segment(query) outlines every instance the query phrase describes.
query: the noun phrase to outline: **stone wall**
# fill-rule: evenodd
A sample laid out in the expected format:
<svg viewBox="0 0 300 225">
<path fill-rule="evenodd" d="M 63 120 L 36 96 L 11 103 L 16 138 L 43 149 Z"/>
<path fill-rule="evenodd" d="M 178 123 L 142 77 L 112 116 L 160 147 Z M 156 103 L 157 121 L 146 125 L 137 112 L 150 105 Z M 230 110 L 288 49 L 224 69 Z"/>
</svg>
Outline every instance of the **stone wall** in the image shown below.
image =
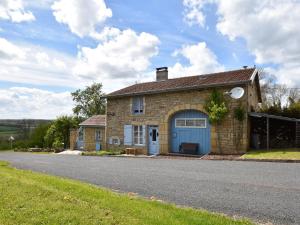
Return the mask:
<svg viewBox="0 0 300 225">
<path fill-rule="evenodd" d="M 77 131 L 77 129 L 71 129 L 70 132 L 70 148 L 71 150 L 75 150 L 76 146 L 77 134 L 78 136 Z"/>
<path fill-rule="evenodd" d="M 84 127 L 84 150 L 89 151 L 96 151 L 96 146 L 95 133 L 96 129 L 100 129 L 101 134 L 100 137 L 100 144 L 102 149 L 106 148 L 105 147 L 105 128 L 103 127 Z M 78 131 L 74 129 L 70 131 L 70 149 L 76 149 L 76 142 L 78 134 Z"/>
<path fill-rule="evenodd" d="M 124 126 L 125 124 L 140 125 L 159 125 L 160 141 L 160 153 L 163 154 L 170 152 L 169 136 L 170 130 L 169 121 L 173 114 L 179 111 L 191 109 L 201 111 L 205 113 L 203 106 L 212 89 L 208 89 L 206 90 L 200 90 L 186 91 L 145 95 L 145 107 L 144 114 L 138 115 L 132 115 L 132 97 L 113 98 L 109 98 L 107 104 L 107 117 L 106 140 L 107 145 L 106 148 L 111 149 L 119 148 L 124 149 Z M 240 105 L 248 111 L 249 109 L 249 101 L 254 101 L 255 95 L 250 96 L 248 93 L 248 86 L 244 86 L 245 90 L 245 95 L 239 100 L 233 100 L 228 96 L 226 97 L 229 103 L 230 112 L 221 125 L 218 130 L 221 138 L 221 144 L 224 154 L 235 154 L 245 152 L 248 148 L 248 116 L 239 127 L 239 132 L 242 131 L 241 141 L 240 146 L 236 149 L 235 136 L 238 130 L 236 129 L 238 121 L 233 119 L 233 109 Z M 217 141 L 217 131 L 215 126 L 211 126 L 211 153 L 218 153 L 216 141 Z M 121 145 L 117 146 L 109 144 L 109 138 L 113 136 L 119 137 L 121 141 Z M 147 145 L 137 147 L 142 154 L 148 154 Z M 222 92 L 228 91 L 233 87 L 228 87 L 226 88 L 218 88 Z M 145 143 L 149 143 L 147 139 Z"/>
</svg>

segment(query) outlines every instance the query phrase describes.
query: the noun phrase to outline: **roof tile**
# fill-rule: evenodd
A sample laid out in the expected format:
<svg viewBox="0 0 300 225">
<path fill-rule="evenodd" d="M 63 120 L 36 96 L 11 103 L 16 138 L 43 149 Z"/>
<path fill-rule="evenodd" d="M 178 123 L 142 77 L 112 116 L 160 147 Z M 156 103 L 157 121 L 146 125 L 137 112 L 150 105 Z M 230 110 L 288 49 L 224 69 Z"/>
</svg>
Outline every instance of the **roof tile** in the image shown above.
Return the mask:
<svg viewBox="0 0 300 225">
<path fill-rule="evenodd" d="M 106 126 L 106 115 L 95 115 L 91 117 L 79 124 L 81 126 Z"/>
<path fill-rule="evenodd" d="M 256 68 L 251 68 L 247 69 L 242 69 L 223 72 L 207 74 L 170 79 L 163 81 L 158 81 L 135 84 L 131 86 L 118 90 L 107 95 L 106 97 L 113 97 L 129 95 L 147 94 L 159 92 L 166 92 L 173 91 L 177 89 L 179 90 L 183 90 L 201 87 L 212 86 L 224 85 L 232 83 L 241 83 L 245 82 L 250 81 L 252 75 Z"/>
</svg>

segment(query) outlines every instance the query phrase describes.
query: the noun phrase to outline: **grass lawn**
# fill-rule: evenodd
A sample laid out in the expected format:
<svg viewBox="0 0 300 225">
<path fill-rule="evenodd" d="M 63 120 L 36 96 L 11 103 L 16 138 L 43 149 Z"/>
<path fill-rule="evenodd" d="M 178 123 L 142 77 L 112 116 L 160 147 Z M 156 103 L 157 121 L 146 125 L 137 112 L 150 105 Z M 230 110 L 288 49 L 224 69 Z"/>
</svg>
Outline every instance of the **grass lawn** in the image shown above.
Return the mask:
<svg viewBox="0 0 300 225">
<path fill-rule="evenodd" d="M 0 162 L 0 225 L 31 224 L 60 224 L 82 224 L 86 225 L 93 224 L 124 224 L 128 225 L 141 224 L 164 224 L 168 225 L 185 224 L 205 224 L 209 225 L 216 224 L 230 225 L 241 224 L 254 224 L 247 220 L 237 220 L 218 214 L 187 208 L 180 208 L 171 204 L 167 204 L 156 201 L 152 201 L 129 195 L 115 193 L 106 189 L 76 181 L 13 168 L 6 163 Z"/>
<path fill-rule="evenodd" d="M 300 149 L 276 149 L 274 150 L 255 150 L 247 152 L 246 154 L 242 156 L 242 158 L 249 159 L 273 159 L 292 160 L 300 160 Z"/>
</svg>

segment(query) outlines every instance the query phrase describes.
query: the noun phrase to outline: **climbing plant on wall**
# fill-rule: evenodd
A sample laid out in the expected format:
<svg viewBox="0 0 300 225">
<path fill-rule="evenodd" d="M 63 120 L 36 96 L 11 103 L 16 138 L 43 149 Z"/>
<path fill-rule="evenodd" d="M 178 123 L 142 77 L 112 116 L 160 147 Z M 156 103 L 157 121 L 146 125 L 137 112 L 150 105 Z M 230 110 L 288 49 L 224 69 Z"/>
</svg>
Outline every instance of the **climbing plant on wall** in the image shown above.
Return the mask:
<svg viewBox="0 0 300 225">
<path fill-rule="evenodd" d="M 206 111 L 208 114 L 210 123 L 216 126 L 217 140 L 217 145 L 219 153 L 222 154 L 222 149 L 220 137 L 220 126 L 222 122 L 226 116 L 229 110 L 228 109 L 227 104 L 222 93 L 215 89 L 214 89 L 210 95 L 206 100 L 204 107 Z"/>
<path fill-rule="evenodd" d="M 243 135 L 244 131 L 243 126 L 244 123 L 242 122 L 245 120 L 246 116 L 246 111 L 244 107 L 241 104 L 235 108 L 233 112 L 234 120 L 237 120 L 238 122 L 236 126 L 233 125 L 234 139 L 235 140 L 233 140 L 237 151 L 239 147 L 240 147 L 243 139 Z"/>
</svg>

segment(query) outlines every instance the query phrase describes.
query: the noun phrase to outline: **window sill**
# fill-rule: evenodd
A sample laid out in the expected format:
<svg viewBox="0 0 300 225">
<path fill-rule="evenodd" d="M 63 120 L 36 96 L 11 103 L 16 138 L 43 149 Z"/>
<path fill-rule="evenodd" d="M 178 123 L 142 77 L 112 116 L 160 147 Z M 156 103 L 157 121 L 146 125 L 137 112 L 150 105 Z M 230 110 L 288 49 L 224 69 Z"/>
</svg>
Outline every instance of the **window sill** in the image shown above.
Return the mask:
<svg viewBox="0 0 300 225">
<path fill-rule="evenodd" d="M 143 147 L 146 145 L 144 144 L 134 144 L 134 146 Z"/>
</svg>

